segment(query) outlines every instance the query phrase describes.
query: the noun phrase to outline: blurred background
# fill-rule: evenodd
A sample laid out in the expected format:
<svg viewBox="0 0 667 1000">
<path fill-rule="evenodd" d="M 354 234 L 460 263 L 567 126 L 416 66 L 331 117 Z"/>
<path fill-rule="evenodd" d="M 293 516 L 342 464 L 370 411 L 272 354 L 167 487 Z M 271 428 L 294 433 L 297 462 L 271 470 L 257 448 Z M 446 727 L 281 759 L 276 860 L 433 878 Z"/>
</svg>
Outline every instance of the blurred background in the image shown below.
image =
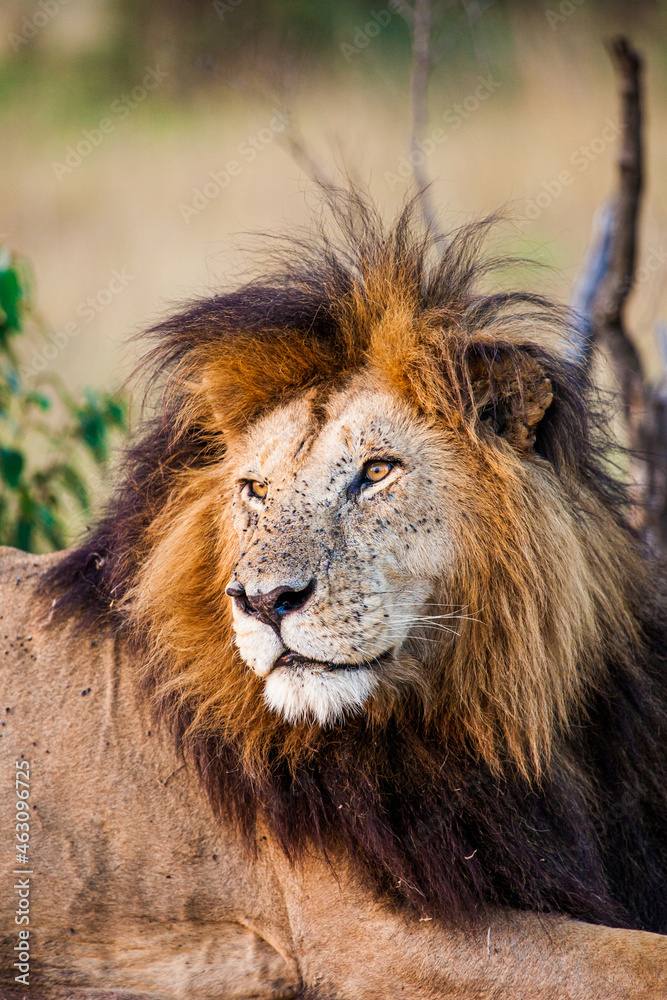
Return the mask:
<svg viewBox="0 0 667 1000">
<path fill-rule="evenodd" d="M 130 337 L 185 299 L 235 285 L 245 273 L 244 234 L 306 223 L 313 197 L 298 149 L 304 148 L 329 176 L 345 169 L 371 192 L 389 218 L 410 189 L 410 8 L 397 0 L 45 0 L 4 0 L 0 12 L 0 143 L 2 170 L 0 244 L 24 261 L 38 322 L 25 325 L 19 361 L 24 390 L 60 377 L 72 393 L 113 391 L 132 370 L 137 354 Z M 530 274 L 532 286 L 567 300 L 575 283 L 596 210 L 613 188 L 618 125 L 616 85 L 604 41 L 618 32 L 627 34 L 646 58 L 647 186 L 642 219 L 638 281 L 628 316 L 649 372 L 658 368 L 653 328 L 667 313 L 667 100 L 667 4 L 640 0 L 436 0 L 431 81 L 422 156 L 445 229 L 500 208 L 514 221 L 503 228 L 504 247 L 552 266 Z M 69 538 L 79 522 L 75 517 L 65 533 Z"/>
</svg>

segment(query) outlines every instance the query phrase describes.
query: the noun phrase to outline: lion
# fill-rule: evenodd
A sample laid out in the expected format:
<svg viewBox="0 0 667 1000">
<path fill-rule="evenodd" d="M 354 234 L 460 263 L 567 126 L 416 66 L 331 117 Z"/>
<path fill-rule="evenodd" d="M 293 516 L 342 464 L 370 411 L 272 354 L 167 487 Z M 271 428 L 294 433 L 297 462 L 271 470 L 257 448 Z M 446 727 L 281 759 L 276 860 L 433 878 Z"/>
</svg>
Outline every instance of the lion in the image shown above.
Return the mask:
<svg viewBox="0 0 667 1000">
<path fill-rule="evenodd" d="M 78 548 L 57 556 L 4 555 L 2 594 L 6 704 L 1 741 L 6 774 L 27 760 L 30 774 L 30 967 L 41 998 L 360 998 L 391 997 L 513 1000 L 655 998 L 667 996 L 667 804 L 665 770 L 667 619 L 659 574 L 628 525 L 624 491 L 611 474 L 604 417 L 597 416 L 586 374 L 568 358 L 570 317 L 538 294 L 483 290 L 495 262 L 482 254 L 487 223 L 467 225 L 443 243 L 418 228 L 413 203 L 389 229 L 366 201 L 354 194 L 336 202 L 344 237 L 298 238 L 270 276 L 194 304 L 153 329 L 146 365 L 158 387 L 156 414 L 127 454 L 118 487 L 100 521 Z M 3 931 L 7 955 L 17 945 L 18 902 Z M 21 994 L 11 967 L 1 980 L 8 997 Z"/>
</svg>

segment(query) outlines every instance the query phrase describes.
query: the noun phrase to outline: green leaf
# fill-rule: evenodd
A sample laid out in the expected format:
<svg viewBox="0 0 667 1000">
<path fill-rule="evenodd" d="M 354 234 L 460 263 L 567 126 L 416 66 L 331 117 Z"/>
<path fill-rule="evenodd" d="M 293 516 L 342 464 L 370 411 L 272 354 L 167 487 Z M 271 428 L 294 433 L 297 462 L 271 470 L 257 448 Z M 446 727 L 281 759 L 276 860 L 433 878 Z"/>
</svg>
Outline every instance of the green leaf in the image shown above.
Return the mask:
<svg viewBox="0 0 667 1000">
<path fill-rule="evenodd" d="M 0 472 L 6 484 L 11 488 L 17 488 L 24 466 L 24 457 L 21 452 L 11 449 L 0 448 Z"/>
<path fill-rule="evenodd" d="M 0 271 L 0 335 L 3 330 L 10 331 L 17 331 L 21 329 L 21 314 L 20 309 L 23 298 L 22 290 L 16 270 L 12 266 Z"/>
<path fill-rule="evenodd" d="M 57 522 L 47 527 L 43 527 L 42 530 L 50 546 L 54 550 L 60 550 L 66 548 L 67 544 L 66 536 L 59 523 Z"/>
<path fill-rule="evenodd" d="M 73 395 L 59 378 L 52 375 L 44 378 L 43 385 L 50 388 L 36 388 L 20 366 L 22 355 L 20 339 L 17 348 L 9 336 L 23 333 L 27 314 L 38 328 L 44 329 L 38 315 L 32 313 L 32 278 L 27 262 L 0 247 L 0 543 L 10 543 L 28 551 L 62 548 L 69 543 L 81 514 L 91 510 L 93 477 L 91 454 L 97 466 L 106 466 L 112 433 L 126 430 L 126 402 L 111 392 L 88 390 L 83 397 Z"/>
<path fill-rule="evenodd" d="M 64 464 L 58 467 L 58 474 L 64 486 L 75 499 L 83 510 L 87 510 L 90 505 L 90 500 L 87 488 L 82 478 L 73 466 L 68 464 Z"/>
<path fill-rule="evenodd" d="M 45 411 L 51 409 L 51 401 L 42 393 L 35 391 L 27 392 L 26 398 L 26 403 L 38 406 L 41 410 Z"/>
<path fill-rule="evenodd" d="M 34 507 L 34 515 L 35 519 L 41 528 L 50 528 L 55 524 L 55 520 L 54 512 L 47 506 L 43 503 L 37 502 Z"/>
<path fill-rule="evenodd" d="M 109 399 L 107 403 L 107 410 L 110 423 L 114 426 L 120 429 L 124 429 L 126 421 L 125 407 L 120 401 L 113 399 Z"/>
<path fill-rule="evenodd" d="M 33 525 L 30 521 L 20 518 L 16 526 L 15 543 L 17 548 L 26 551 L 31 551 L 31 545 L 33 533 Z"/>
<path fill-rule="evenodd" d="M 47 496 L 44 502 L 37 501 L 32 504 L 32 519 L 35 526 L 44 536 L 53 548 L 63 548 L 66 544 L 62 520 L 58 515 L 58 499 L 53 496 Z"/>
<path fill-rule="evenodd" d="M 100 413 L 90 406 L 78 411 L 78 418 L 81 437 L 93 453 L 96 460 L 99 464 L 104 464 L 107 457 L 107 436 L 105 423 Z"/>
</svg>

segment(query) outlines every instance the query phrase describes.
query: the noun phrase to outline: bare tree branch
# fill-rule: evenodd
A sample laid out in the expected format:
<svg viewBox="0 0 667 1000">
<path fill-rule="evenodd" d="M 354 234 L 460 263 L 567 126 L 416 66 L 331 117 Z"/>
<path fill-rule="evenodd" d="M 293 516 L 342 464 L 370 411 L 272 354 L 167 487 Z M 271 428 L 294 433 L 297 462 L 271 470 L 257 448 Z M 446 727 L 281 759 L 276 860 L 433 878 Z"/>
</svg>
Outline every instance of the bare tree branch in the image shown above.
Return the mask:
<svg viewBox="0 0 667 1000">
<path fill-rule="evenodd" d="M 411 85 L 412 105 L 412 126 L 410 140 L 410 158 L 416 182 L 419 190 L 423 217 L 428 229 L 435 235 L 441 235 L 437 213 L 432 203 L 427 172 L 424 166 L 423 140 L 428 122 L 428 86 L 431 63 L 431 51 L 432 9 L 431 0 L 415 0 L 412 39 L 412 81 Z"/>
<path fill-rule="evenodd" d="M 298 127 L 296 117 L 290 113 L 289 121 L 283 132 L 279 137 L 279 141 L 299 168 L 311 180 L 324 187 L 332 187 L 332 181 L 325 170 L 316 159 L 310 150 Z"/>
<path fill-rule="evenodd" d="M 609 201 L 596 212 L 593 223 L 593 231 L 590 244 L 585 256 L 580 275 L 571 298 L 571 304 L 577 316 L 577 336 L 570 348 L 572 359 L 587 368 L 590 366 L 595 332 L 592 322 L 592 314 L 596 298 L 609 269 L 612 239 L 614 227 L 613 201 Z"/>
<path fill-rule="evenodd" d="M 594 240 L 588 255 L 584 274 L 575 293 L 575 303 L 583 317 L 580 342 L 576 347 L 582 361 L 589 365 L 593 341 L 608 349 L 622 395 L 632 459 L 630 469 L 631 497 L 634 502 L 633 521 L 649 545 L 656 552 L 667 553 L 667 377 L 655 387 L 647 383 L 639 353 L 625 326 L 624 309 L 634 282 L 637 252 L 637 232 L 643 185 L 642 100 L 642 60 L 625 38 L 612 40 L 610 52 L 619 84 L 622 136 L 618 159 L 618 186 L 613 199 L 598 215 Z M 667 352 L 664 328 L 657 330 L 663 352 Z"/>
<path fill-rule="evenodd" d="M 632 410 L 641 404 L 644 380 L 640 357 L 625 328 L 624 307 L 634 282 L 638 220 L 643 184 L 641 58 L 623 37 L 610 43 L 610 51 L 618 79 L 621 103 L 620 121 L 622 133 L 621 145 L 618 157 L 618 187 L 612 204 L 613 220 L 607 269 L 591 305 L 591 317 L 594 337 L 609 348 L 624 398 L 628 420 L 632 419 Z"/>
<path fill-rule="evenodd" d="M 609 268 L 595 303 L 595 311 L 600 328 L 618 327 L 623 325 L 622 316 L 623 308 L 634 280 L 637 240 L 637 225 L 643 185 L 642 96 L 641 77 L 642 65 L 640 57 L 623 37 L 610 42 L 610 51 L 619 81 L 622 139 L 618 157 L 619 183 L 614 203 L 615 229 L 611 248 Z"/>
</svg>

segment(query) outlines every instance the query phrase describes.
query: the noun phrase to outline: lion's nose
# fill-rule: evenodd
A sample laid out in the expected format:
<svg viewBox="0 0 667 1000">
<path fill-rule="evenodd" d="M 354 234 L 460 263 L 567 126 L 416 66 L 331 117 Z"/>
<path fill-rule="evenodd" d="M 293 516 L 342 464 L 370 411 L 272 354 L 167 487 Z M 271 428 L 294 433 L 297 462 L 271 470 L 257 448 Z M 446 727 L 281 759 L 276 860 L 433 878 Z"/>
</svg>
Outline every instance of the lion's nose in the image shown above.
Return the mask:
<svg viewBox="0 0 667 1000">
<path fill-rule="evenodd" d="M 255 616 L 265 623 L 279 628 L 283 618 L 291 612 L 298 610 L 304 606 L 315 590 L 315 579 L 311 580 L 305 587 L 300 589 L 290 586 L 279 586 L 267 593 L 251 595 L 247 594 L 243 585 L 235 581 L 226 588 L 226 593 L 235 600 L 240 608 L 247 613 Z"/>
</svg>

